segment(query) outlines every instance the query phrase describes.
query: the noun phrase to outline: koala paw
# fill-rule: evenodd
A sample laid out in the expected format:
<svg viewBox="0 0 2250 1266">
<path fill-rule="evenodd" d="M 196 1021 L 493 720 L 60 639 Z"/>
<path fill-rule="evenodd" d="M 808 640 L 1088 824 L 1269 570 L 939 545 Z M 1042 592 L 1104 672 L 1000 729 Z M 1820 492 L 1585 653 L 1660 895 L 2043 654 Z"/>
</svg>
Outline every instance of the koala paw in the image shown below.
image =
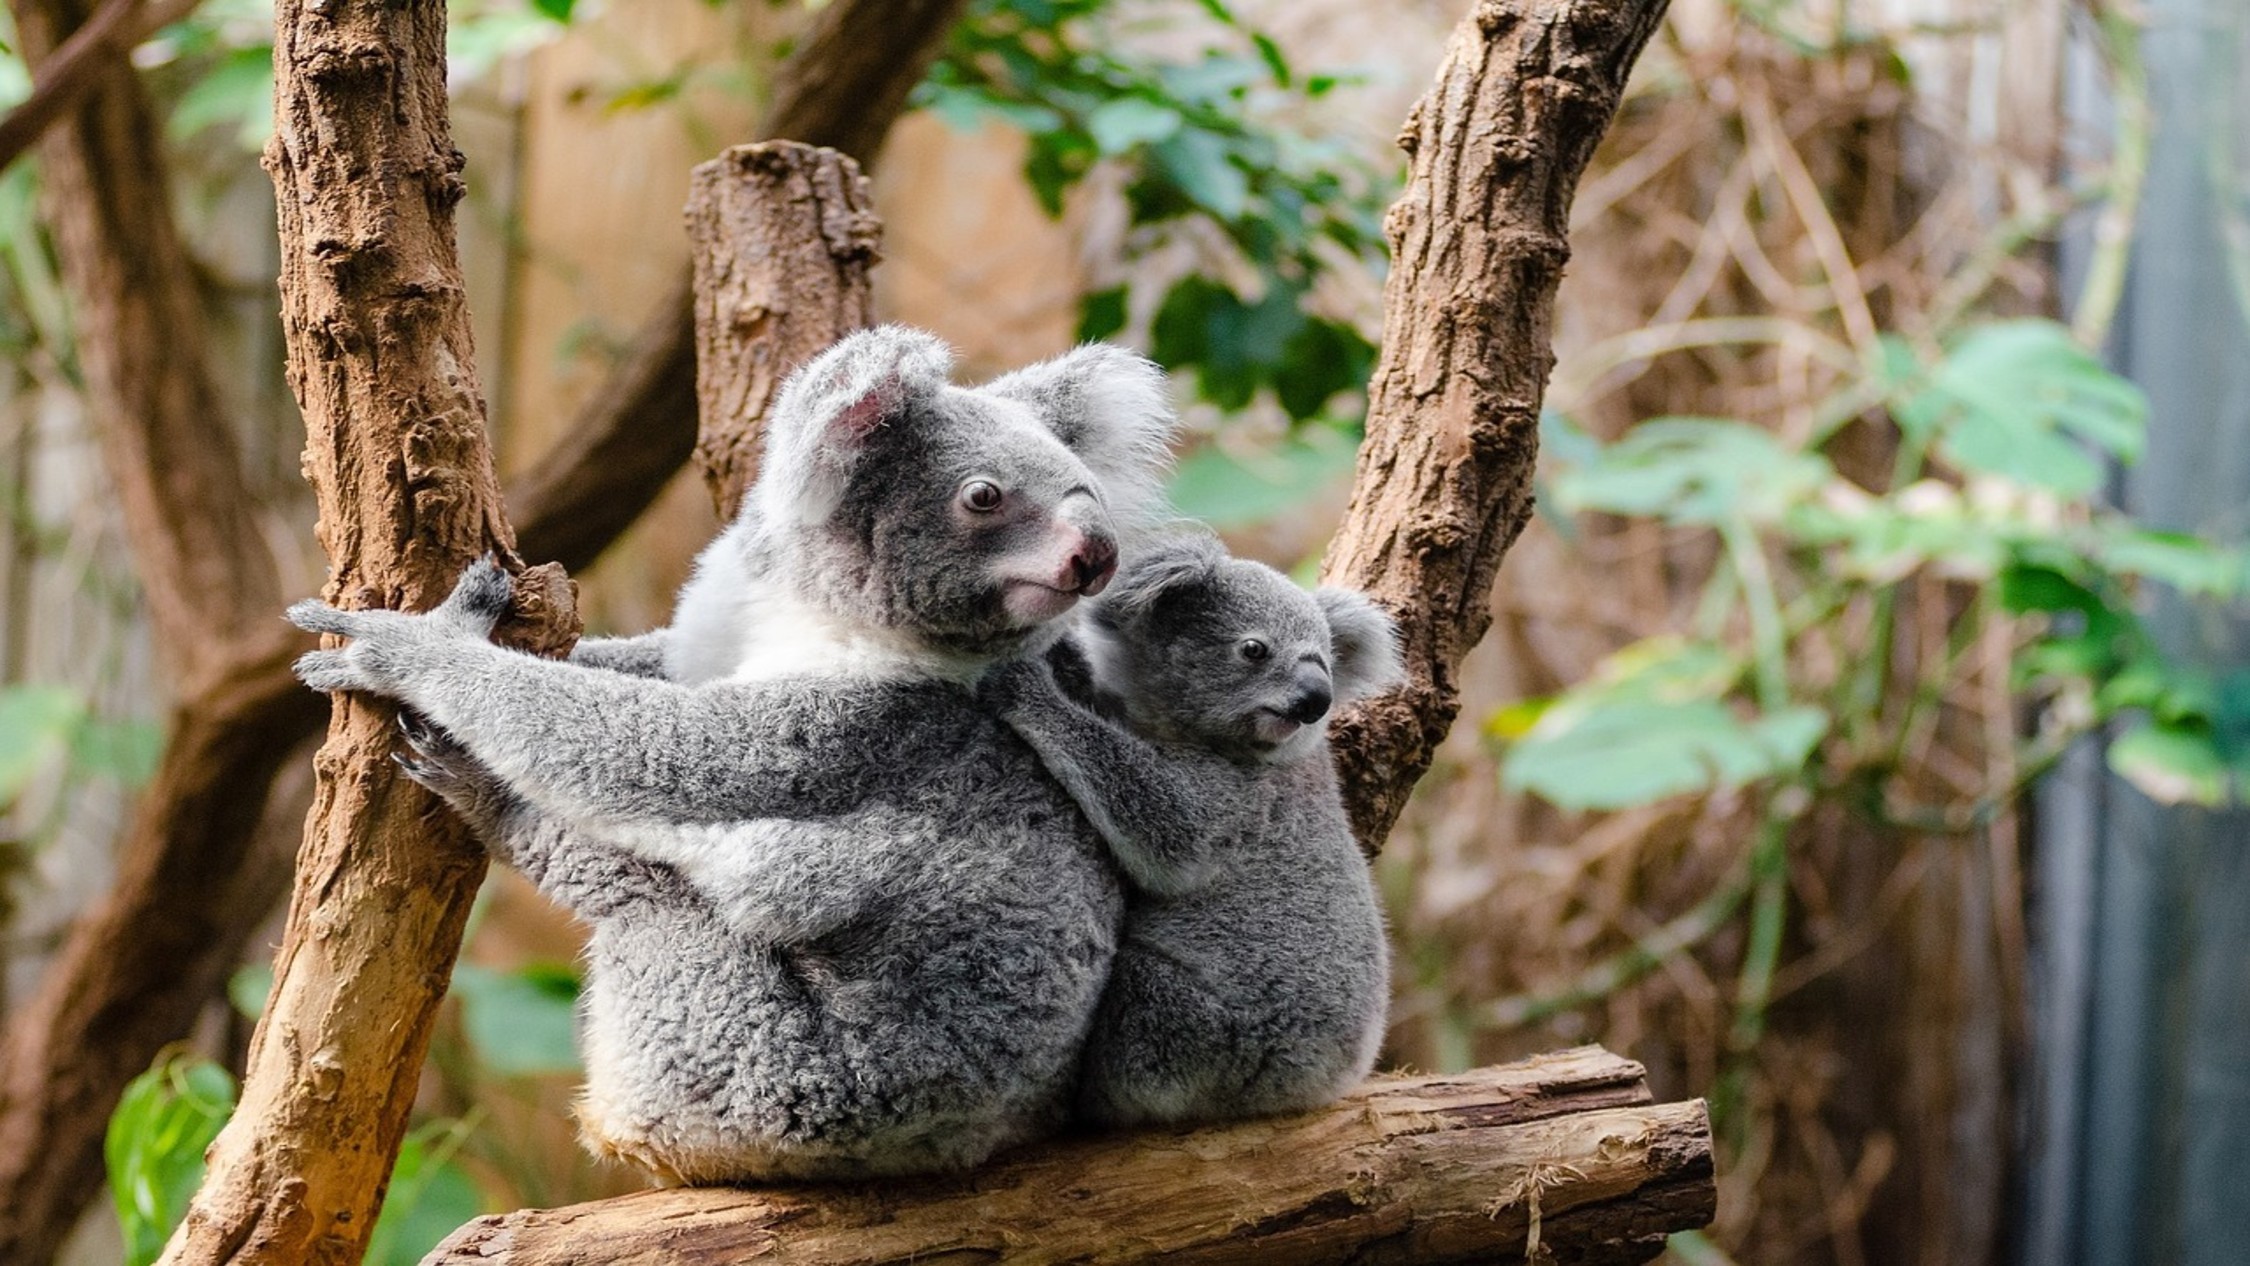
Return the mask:
<svg viewBox="0 0 2250 1266">
<path fill-rule="evenodd" d="M 455 738 L 412 709 L 400 709 L 396 723 L 407 750 L 392 753 L 392 759 L 409 779 L 433 792 L 478 823 L 498 812 L 509 798 L 505 786 Z"/>
<path fill-rule="evenodd" d="M 469 565 L 446 600 L 426 614 L 384 610 L 344 610 L 316 600 L 301 601 L 286 609 L 285 618 L 302 630 L 349 639 L 349 646 L 317 650 L 298 658 L 295 674 L 313 689 L 331 692 L 350 690 L 397 696 L 405 686 L 407 649 L 454 640 L 484 641 L 509 609 L 513 592 L 513 579 L 489 556 Z"/>
<path fill-rule="evenodd" d="M 464 570 L 452 592 L 431 614 L 432 618 L 481 638 L 488 636 L 495 625 L 508 614 L 512 604 L 514 580 L 498 563 L 495 557 L 489 554 L 472 563 Z"/>
</svg>

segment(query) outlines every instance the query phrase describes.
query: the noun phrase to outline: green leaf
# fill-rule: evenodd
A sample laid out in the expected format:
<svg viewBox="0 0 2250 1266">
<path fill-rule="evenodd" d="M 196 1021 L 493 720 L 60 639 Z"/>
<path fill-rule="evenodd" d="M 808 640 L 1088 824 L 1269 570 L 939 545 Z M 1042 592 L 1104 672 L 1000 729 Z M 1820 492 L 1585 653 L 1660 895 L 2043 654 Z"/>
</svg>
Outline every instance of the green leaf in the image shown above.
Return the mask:
<svg viewBox="0 0 2250 1266">
<path fill-rule="evenodd" d="M 1661 517 L 1677 523 L 1712 524 L 1742 517 L 1756 523 L 1773 521 L 1820 490 L 1834 475 L 1825 458 L 1789 448 L 1763 429 L 1724 419 L 1664 418 L 1641 423 L 1591 461 L 1556 475 L 1553 485 L 1557 499 L 1570 509 Z"/>
<path fill-rule="evenodd" d="M 2221 548 L 2189 534 L 2149 530 L 2125 524 L 2109 526 L 2098 538 L 2094 555 L 2112 571 L 2159 581 L 2183 593 L 2222 598 L 2242 593 L 2246 583 L 2245 559 L 2240 551 Z"/>
<path fill-rule="evenodd" d="M 1502 764 L 1503 782 L 1569 810 L 1623 808 L 1792 774 L 1803 768 L 1831 723 L 1825 711 L 1808 705 L 1790 705 L 1765 714 L 1745 711 L 1726 698 L 1743 674 L 1742 662 L 1714 644 L 1655 637 L 1627 647 L 1607 658 L 1591 679 L 1553 699 L 1535 715 L 1490 723 L 1487 730 L 1501 735 L 1529 720 L 1528 728 L 1508 748 Z"/>
<path fill-rule="evenodd" d="M 21 685 L 0 688 L 0 808 L 13 802 L 50 759 L 63 750 L 84 722 L 86 705 L 77 694 L 65 688 L 53 686 Z"/>
<path fill-rule="evenodd" d="M 1800 769 L 1827 728 L 1827 714 L 1809 706 L 1795 706 L 1746 721 L 1723 703 L 1710 699 L 1567 701 L 1548 711 L 1525 738 L 1509 747 L 1502 772 L 1508 786 L 1532 792 L 1566 810 L 1619 809 L 1658 801 L 1677 795 L 1734 787 Z"/>
<path fill-rule="evenodd" d="M 1224 143 L 1208 132 L 1183 132 L 1152 147 L 1158 165 L 1195 204 L 1222 220 L 1234 220 L 1244 215 L 1250 196 L 1249 178 L 1243 170 L 1232 163 Z"/>
<path fill-rule="evenodd" d="M 1122 154 L 1140 145 L 1166 140 L 1180 131 L 1182 118 L 1176 109 L 1139 97 L 1121 97 L 1099 105 L 1086 118 L 1086 129 L 1103 155 Z"/>
<path fill-rule="evenodd" d="M 128 787 L 138 786 L 152 776 L 162 752 L 163 730 L 152 721 L 113 721 L 89 718 L 72 736 L 71 759 L 74 765 L 85 772 L 112 779 Z"/>
<path fill-rule="evenodd" d="M 461 1002 L 464 1030 L 473 1051 L 488 1068 L 507 1074 L 573 1073 L 581 1067 L 575 1043 L 575 1010 L 579 987 L 577 977 L 565 969 L 530 968 L 510 973 L 464 963 L 455 968 L 452 990 Z"/>
<path fill-rule="evenodd" d="M 2153 722 L 2122 734 L 2109 745 L 2108 760 L 2111 770 L 2157 802 L 2168 804 L 2194 804 L 2207 807 L 2223 806 L 2229 799 L 2229 769 L 2209 727 Z"/>
<path fill-rule="evenodd" d="M 364 1261 L 369 1266 L 416 1266 L 449 1234 L 484 1211 L 482 1198 L 471 1178 L 453 1159 L 470 1130 L 466 1122 L 434 1121 L 410 1133 L 403 1143 Z"/>
<path fill-rule="evenodd" d="M 531 7 L 542 15 L 558 23 L 567 24 L 571 21 L 576 0 L 531 0 Z"/>
<path fill-rule="evenodd" d="M 261 1016 L 273 986 L 273 972 L 271 964 L 262 962 L 243 965 L 229 977 L 227 992 L 230 1004 L 245 1018 L 255 1020 Z"/>
<path fill-rule="evenodd" d="M 236 1099 L 233 1081 L 222 1068 L 204 1059 L 175 1059 L 163 1061 L 129 1083 L 110 1119 L 104 1138 L 104 1157 L 114 1206 L 124 1241 L 126 1266 L 144 1266 L 155 1261 L 203 1177 L 203 1154 L 231 1113 Z"/>
<path fill-rule="evenodd" d="M 211 69 L 182 92 L 167 121 L 167 130 L 175 141 L 189 141 L 208 128 L 231 128 L 237 143 L 247 150 L 261 149 L 273 132 L 271 47 L 263 44 L 227 50 Z"/>
<path fill-rule="evenodd" d="M 2067 329 L 2049 320 L 2016 320 L 1981 326 L 1959 341 L 1931 375 L 1926 390 L 1906 403 L 1901 418 L 1930 418 L 1938 431 L 1939 450 L 1957 466 L 2074 497 L 2088 495 L 2100 485 L 2101 467 L 2092 454 L 2097 451 L 2127 462 L 2138 460 L 2144 440 L 2148 403 L 2137 387 L 2114 374 L 2073 341 Z"/>
<path fill-rule="evenodd" d="M 1109 338 L 1123 329 L 1127 320 L 1127 287 L 1117 286 L 1087 294 L 1082 300 L 1077 336 L 1081 342 L 1100 341 Z"/>
<path fill-rule="evenodd" d="M 1201 448 L 1180 462 L 1170 486 L 1171 503 L 1183 514 L 1219 528 L 1235 527 L 1264 521 L 1298 506 L 1323 490 L 1335 486 L 1349 475 L 1356 457 L 1356 438 L 1332 430 L 1314 428 L 1288 438 L 1266 452 L 1237 457 L 1214 445 Z"/>
</svg>

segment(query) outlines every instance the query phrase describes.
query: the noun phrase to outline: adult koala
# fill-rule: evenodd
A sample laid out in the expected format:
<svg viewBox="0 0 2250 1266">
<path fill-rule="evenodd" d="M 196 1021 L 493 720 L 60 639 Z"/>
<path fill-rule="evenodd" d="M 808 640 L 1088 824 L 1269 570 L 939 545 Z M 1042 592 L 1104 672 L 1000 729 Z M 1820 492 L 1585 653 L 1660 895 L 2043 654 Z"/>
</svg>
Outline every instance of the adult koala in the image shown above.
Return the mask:
<svg viewBox="0 0 2250 1266">
<path fill-rule="evenodd" d="M 772 412 L 765 465 L 739 519 L 703 553 L 669 632 L 585 644 L 568 664 L 494 648 L 484 638 L 508 599 L 505 575 L 480 564 L 435 613 L 347 612 L 310 602 L 290 609 L 300 627 L 353 639 L 300 660 L 299 675 L 318 690 L 363 690 L 397 699 L 428 720 L 408 769 L 465 811 L 496 852 L 592 924 L 582 1016 L 588 1085 L 580 1113 L 591 1145 L 681 1182 L 902 1173 L 965 1167 L 1056 1124 L 1066 1111 L 1076 1057 L 1114 951 L 1122 900 L 1099 839 L 1025 744 L 975 704 L 970 685 L 989 665 L 1050 643 L 1057 619 L 1113 575 L 1120 529 L 1151 508 L 1172 421 L 1155 367 L 1121 350 L 1094 345 L 970 390 L 948 385 L 949 351 L 929 335 L 891 326 L 848 337 L 792 376 Z"/>
</svg>

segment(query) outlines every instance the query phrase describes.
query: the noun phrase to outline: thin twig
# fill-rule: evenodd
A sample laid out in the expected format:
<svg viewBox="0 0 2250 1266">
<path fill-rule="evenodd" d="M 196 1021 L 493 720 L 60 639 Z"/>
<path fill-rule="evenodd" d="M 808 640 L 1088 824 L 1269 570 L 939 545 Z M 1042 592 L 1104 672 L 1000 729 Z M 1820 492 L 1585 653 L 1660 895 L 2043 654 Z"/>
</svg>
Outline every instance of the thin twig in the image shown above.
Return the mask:
<svg viewBox="0 0 2250 1266">
<path fill-rule="evenodd" d="M 4 171 L 52 126 L 79 103 L 105 67 L 121 60 L 149 34 L 188 15 L 200 0 L 106 0 L 93 15 L 36 67 L 32 93 L 0 119 L 0 171 Z"/>
</svg>

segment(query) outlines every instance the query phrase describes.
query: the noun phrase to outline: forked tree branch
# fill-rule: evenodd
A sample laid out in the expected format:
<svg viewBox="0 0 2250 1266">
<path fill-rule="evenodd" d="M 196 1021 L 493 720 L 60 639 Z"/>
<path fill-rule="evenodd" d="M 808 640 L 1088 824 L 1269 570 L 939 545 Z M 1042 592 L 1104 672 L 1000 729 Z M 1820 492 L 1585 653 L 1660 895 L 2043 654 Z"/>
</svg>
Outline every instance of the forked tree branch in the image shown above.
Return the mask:
<svg viewBox="0 0 2250 1266">
<path fill-rule="evenodd" d="M 454 231 L 454 208 L 465 190 L 447 116 L 444 0 L 283 0 L 276 8 L 276 130 L 265 157 L 276 186 L 288 376 L 307 424 L 306 472 L 315 492 L 334 605 L 425 609 L 436 603 L 475 556 L 514 551 L 490 457 Z M 228 1263 L 357 1263 L 365 1251 L 420 1079 L 422 1061 L 470 905 L 485 870 L 483 850 L 461 822 L 395 768 L 392 707 L 350 693 L 333 697 L 328 739 L 316 759 L 316 792 L 268 1001 L 254 1035 L 238 1107 L 207 1154 L 207 1176 L 163 1256 L 176 1266 Z M 578 632 L 568 583 L 552 573 L 526 588 L 547 602 L 518 633 L 531 650 L 565 651 Z"/>
</svg>

